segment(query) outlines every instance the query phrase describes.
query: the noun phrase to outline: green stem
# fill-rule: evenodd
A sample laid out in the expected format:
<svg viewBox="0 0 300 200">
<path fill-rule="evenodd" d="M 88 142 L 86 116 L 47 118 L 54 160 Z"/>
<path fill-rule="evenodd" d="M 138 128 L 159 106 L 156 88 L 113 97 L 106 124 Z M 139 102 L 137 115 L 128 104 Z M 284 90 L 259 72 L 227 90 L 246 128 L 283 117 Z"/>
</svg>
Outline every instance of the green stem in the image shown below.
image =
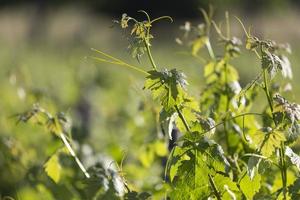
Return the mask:
<svg viewBox="0 0 300 200">
<path fill-rule="evenodd" d="M 281 169 L 280 167 L 281 173 L 282 183 L 283 199 L 286 200 L 286 193 L 287 187 L 286 189 L 287 181 L 287 172 L 285 160 L 285 156 L 284 152 L 285 148 L 284 142 L 281 142 L 280 153 L 280 163 Z M 272 101 L 268 87 L 267 71 L 266 67 L 263 71 L 264 85 L 264 90 L 268 100 L 269 106 L 271 110 L 272 114 L 272 116 L 275 126 L 277 126 L 277 123 L 274 116 L 273 111 L 273 105 Z"/>
<path fill-rule="evenodd" d="M 169 16 L 162 16 L 160 17 L 159 17 L 155 19 L 150 21 L 150 25 L 151 24 L 157 21 L 164 19 L 169 19 L 172 23 L 173 21 L 173 19 Z"/>
<path fill-rule="evenodd" d="M 230 26 L 229 15 L 228 11 L 225 12 L 226 24 L 227 37 L 229 40 L 230 36 Z"/>
<path fill-rule="evenodd" d="M 211 48 L 211 44 L 209 38 L 208 39 L 206 43 L 206 46 L 208 50 L 208 52 L 210 56 L 214 61 L 215 57 L 212 47 Z"/>
<path fill-rule="evenodd" d="M 209 174 L 208 173 L 209 181 L 210 183 L 214 193 L 217 199 L 217 200 L 221 200 L 221 197 L 219 192 L 214 182 L 213 177 Z"/>
<path fill-rule="evenodd" d="M 267 73 L 267 69 L 264 69 L 263 72 L 264 85 L 264 89 L 268 102 L 270 108 L 273 115 L 273 105 L 269 90 L 268 85 Z"/>
<path fill-rule="evenodd" d="M 144 41 L 144 42 L 147 52 L 148 57 L 154 70 L 157 71 L 157 67 L 152 56 L 149 43 L 145 40 Z"/>
<path fill-rule="evenodd" d="M 179 117 L 183 123 L 187 131 L 190 132 L 190 128 L 184 116 L 179 109 L 177 105 L 175 105 L 175 108 L 179 116 Z"/>
<path fill-rule="evenodd" d="M 93 59 L 101 62 L 106 63 L 117 65 L 124 67 L 126 67 L 136 71 L 142 73 L 146 75 L 149 75 L 149 73 L 144 70 L 141 69 L 135 66 L 129 64 L 122 61 L 123 62 L 117 61 L 111 61 L 104 59 L 92 56 L 89 57 Z"/>
<path fill-rule="evenodd" d="M 157 67 L 151 53 L 149 39 L 150 41 L 150 25 L 147 29 L 147 34 L 145 38 L 144 39 L 144 45 L 145 45 L 148 57 L 154 70 L 157 71 Z M 151 25 L 151 21 L 149 15 L 145 12 L 147 15 L 149 24 Z"/>
<path fill-rule="evenodd" d="M 284 200 L 286 200 L 287 184 L 287 169 L 284 154 L 285 156 L 284 151 L 285 153 L 284 148 L 285 150 L 284 142 L 281 142 L 280 155 L 281 176 L 282 180 L 283 197 Z"/>
<path fill-rule="evenodd" d="M 75 153 L 69 142 L 67 140 L 64 134 L 62 133 L 59 134 L 59 135 L 64 144 L 68 151 L 75 160 L 77 164 L 82 171 L 86 177 L 86 178 L 90 178 L 90 174 L 88 173 L 86 169 L 81 162 Z"/>
<path fill-rule="evenodd" d="M 221 200 L 221 197 L 219 192 L 215 184 L 212 176 L 208 173 L 209 181 L 213 190 L 213 191 L 215 195 L 218 200 Z M 190 128 L 189 128 L 188 124 L 183 115 L 179 109 L 177 105 L 175 105 L 175 108 L 179 116 L 179 117 L 183 123 L 187 131 L 190 132 Z M 197 149 L 195 149 L 195 160 L 197 157 Z M 195 168 L 197 167 L 195 164 Z"/>
<path fill-rule="evenodd" d="M 229 109 L 230 101 L 229 93 L 228 82 L 227 65 L 227 61 L 224 65 L 225 77 L 225 85 L 226 101 L 226 106 L 225 111 L 226 115 L 224 119 L 224 131 L 226 139 L 226 145 L 229 153 L 231 154 L 234 152 L 231 152 L 230 146 L 228 130 L 227 125 L 227 114 Z"/>
<path fill-rule="evenodd" d="M 245 113 L 229 118 L 228 117 L 226 121 L 228 121 L 241 117 L 248 115 L 257 115 L 262 116 L 263 114 L 258 113 L 254 113 L 248 112 L 250 113 Z M 225 121 L 223 121 L 219 123 L 205 131 L 200 134 L 203 135 L 220 126 L 221 125 L 223 125 Z M 200 141 L 196 141 L 194 142 L 198 142 Z"/>
</svg>

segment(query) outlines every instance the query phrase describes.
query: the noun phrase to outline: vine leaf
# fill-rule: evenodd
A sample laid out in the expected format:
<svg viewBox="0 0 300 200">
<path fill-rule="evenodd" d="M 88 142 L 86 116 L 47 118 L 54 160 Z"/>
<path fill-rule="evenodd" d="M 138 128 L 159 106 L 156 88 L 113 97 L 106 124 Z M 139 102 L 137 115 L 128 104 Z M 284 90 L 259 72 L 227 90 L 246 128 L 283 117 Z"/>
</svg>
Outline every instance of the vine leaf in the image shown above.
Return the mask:
<svg viewBox="0 0 300 200">
<path fill-rule="evenodd" d="M 214 177 L 214 181 L 216 185 L 219 190 L 219 192 L 223 194 L 223 199 L 237 199 L 236 194 L 237 192 L 238 194 L 239 190 L 235 182 L 232 181 L 230 177 L 225 176 L 221 174 L 216 174 Z M 229 198 L 226 198 L 227 197 Z"/>
<path fill-rule="evenodd" d="M 177 117 L 177 113 L 173 112 L 171 114 L 163 109 L 160 113 L 159 118 L 160 123 L 162 128 L 162 132 L 163 130 L 164 134 L 168 134 L 170 140 L 172 140 L 172 133 L 171 135 L 174 125 L 174 123 Z"/>
<path fill-rule="evenodd" d="M 207 199 L 211 194 L 211 186 L 209 180 L 209 175 L 210 175 L 217 180 L 219 184 L 218 186 L 221 192 L 225 192 L 224 185 L 227 185 L 231 191 L 237 190 L 230 178 L 220 174 L 226 174 L 229 164 L 224 155 L 224 153 L 220 145 L 217 144 L 212 140 L 203 137 L 199 143 L 196 149 L 188 149 L 185 147 L 176 147 L 172 154 L 172 159 L 169 163 L 170 168 L 169 166 L 168 170 L 171 183 L 174 186 L 174 190 L 171 195 L 171 199 Z"/>
<path fill-rule="evenodd" d="M 183 98 L 185 95 L 185 88 L 188 83 L 185 79 L 185 75 L 183 73 L 179 72 L 175 69 L 169 70 L 166 69 L 162 71 L 161 72 L 153 70 L 148 72 L 150 75 L 146 77 L 147 79 L 144 86 L 144 89 L 148 89 L 151 90 L 153 98 L 158 100 L 167 112 L 174 108 L 175 105 L 179 105 L 183 102 Z"/>
<path fill-rule="evenodd" d="M 289 157 L 292 164 L 294 164 L 298 169 L 300 172 L 300 156 L 299 156 L 295 153 L 293 151 L 290 147 L 287 146 L 285 151 L 285 155 Z"/>
<path fill-rule="evenodd" d="M 247 168 L 248 166 L 248 174 L 250 178 L 250 180 L 254 180 L 253 179 L 255 175 L 255 172 L 257 172 L 259 165 L 261 161 L 261 158 L 257 157 L 253 157 L 255 156 L 251 157 L 250 157 L 248 161 Z"/>
<path fill-rule="evenodd" d="M 178 168 L 176 175 L 172 182 L 174 185 L 174 189 L 171 195 L 171 199 L 201 199 L 204 197 L 208 197 L 210 193 L 209 178 L 208 180 L 209 169 L 205 162 L 205 158 L 200 152 L 196 150 L 195 152 L 189 151 L 186 155 L 188 159 L 181 159 Z"/>
<path fill-rule="evenodd" d="M 269 157 L 272 155 L 276 148 L 280 148 L 280 146 L 281 142 L 286 141 L 284 134 L 280 131 L 276 130 L 273 130 L 269 127 L 265 128 L 263 128 L 257 131 L 257 132 L 253 137 L 254 143 L 257 144 L 257 150 L 264 156 Z"/>
<path fill-rule="evenodd" d="M 208 41 L 208 37 L 207 36 L 203 36 L 198 38 L 193 42 L 192 47 L 192 55 L 197 55 L 197 54 L 202 47 L 203 49 L 204 44 L 205 46 Z"/>
<path fill-rule="evenodd" d="M 293 184 L 288 187 L 289 193 L 291 194 L 292 200 L 295 200 L 300 198 L 300 178 L 299 178 L 295 180 Z"/>
<path fill-rule="evenodd" d="M 57 154 L 53 154 L 49 159 L 44 165 L 44 169 L 48 176 L 56 183 L 58 183 L 60 179 L 61 175 L 61 172 L 62 168 L 59 162 L 59 158 Z"/>
<path fill-rule="evenodd" d="M 247 198 L 248 199 L 253 199 L 254 195 L 258 192 L 261 186 L 261 175 L 257 173 L 254 174 L 257 174 L 253 177 L 252 181 L 249 176 L 245 175 L 240 181 L 239 186 L 240 184 L 240 188 L 243 193 Z"/>
<path fill-rule="evenodd" d="M 126 193 L 124 197 L 124 200 L 145 200 L 150 199 L 151 195 L 150 194 L 146 192 L 138 193 L 134 191 L 129 191 L 131 192 Z"/>
</svg>

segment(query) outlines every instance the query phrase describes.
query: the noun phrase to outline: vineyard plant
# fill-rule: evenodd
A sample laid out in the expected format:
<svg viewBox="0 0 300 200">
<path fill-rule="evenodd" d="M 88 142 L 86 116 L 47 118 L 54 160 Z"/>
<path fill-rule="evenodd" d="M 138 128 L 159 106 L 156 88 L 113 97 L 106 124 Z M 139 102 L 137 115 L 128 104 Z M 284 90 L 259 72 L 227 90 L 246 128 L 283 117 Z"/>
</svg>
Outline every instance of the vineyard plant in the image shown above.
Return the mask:
<svg viewBox="0 0 300 200">
<path fill-rule="evenodd" d="M 26 172 L 24 177 L 37 194 L 39 199 L 97 199 L 110 200 L 117 199 L 140 200 L 152 199 L 189 200 L 214 199 L 221 200 L 244 200 L 248 199 L 263 200 L 271 199 L 294 200 L 300 199 L 300 181 L 299 176 L 300 164 L 299 147 L 300 123 L 300 106 L 286 94 L 291 92 L 289 81 L 293 75 L 288 57 L 291 53 L 290 46 L 256 36 L 254 27 L 248 28 L 245 21 L 226 12 L 221 23 L 214 21 L 213 9 L 207 11 L 201 10 L 204 23 L 196 24 L 187 22 L 180 27 L 176 41 L 191 59 L 198 63 L 202 71 L 198 76 L 203 76 L 204 80 L 201 91 L 191 90 L 190 82 L 184 71 L 171 67 L 161 66 L 155 54 L 154 36 L 151 29 L 158 23 L 172 23 L 173 19 L 167 15 L 152 19 L 146 11 L 138 11 L 142 21 L 123 13 L 119 20 L 113 20 L 114 28 L 119 28 L 129 43 L 128 49 L 132 58 L 138 62 L 134 65 L 103 50 L 93 49 L 86 58 L 87 62 L 104 65 L 117 71 L 123 67 L 128 74 L 134 73 L 144 79 L 143 85 L 139 85 L 143 98 L 133 101 L 132 107 L 138 108 L 138 114 L 128 114 L 131 120 L 140 120 L 133 115 L 143 115 L 144 122 L 127 125 L 116 121 L 115 126 L 128 126 L 137 132 L 128 142 L 136 143 L 134 152 L 123 147 L 121 156 L 102 157 L 95 159 L 96 151 L 77 141 L 72 134 L 76 120 L 71 120 L 69 115 L 56 110 L 46 104 L 37 102 L 28 110 L 9 118 L 17 122 L 16 126 L 34 127 L 41 132 L 48 132 L 52 140 L 40 141 L 49 150 L 40 165 L 28 167 L 27 160 L 16 161 L 28 153 L 18 145 L 18 137 L 14 140 L 7 138 L 0 143 L 2 151 L 1 156 L 14 155 L 6 161 L 8 168 L 21 162 Z M 258 61 L 258 66 L 238 66 L 247 70 L 257 69 L 258 73 L 248 84 L 241 84 L 238 70 L 233 63 L 240 58 L 241 54 L 248 54 Z M 238 37 L 232 34 L 231 25 L 234 21 L 244 34 Z M 4 194 L 2 199 L 22 199 L 22 193 Z M 0 173 L 4 176 L 6 169 L 1 169 Z M 124 128 L 123 134 L 128 134 Z M 103 142 L 97 141 L 98 146 Z"/>
</svg>

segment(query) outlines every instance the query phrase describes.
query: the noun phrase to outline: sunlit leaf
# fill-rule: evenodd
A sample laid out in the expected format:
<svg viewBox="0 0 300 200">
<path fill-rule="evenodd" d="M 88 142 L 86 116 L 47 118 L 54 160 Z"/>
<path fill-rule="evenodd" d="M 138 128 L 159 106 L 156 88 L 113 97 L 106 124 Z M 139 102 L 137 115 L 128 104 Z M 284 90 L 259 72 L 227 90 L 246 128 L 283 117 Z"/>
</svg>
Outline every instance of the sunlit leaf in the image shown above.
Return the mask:
<svg viewBox="0 0 300 200">
<path fill-rule="evenodd" d="M 257 173 L 256 174 L 251 181 L 250 177 L 248 175 L 244 175 L 242 179 L 241 179 L 239 183 L 240 187 L 240 188 L 243 193 L 247 198 L 248 199 L 253 199 L 254 195 L 258 192 L 261 186 L 261 175 Z"/>
<path fill-rule="evenodd" d="M 268 157 L 272 155 L 274 152 L 276 148 L 280 148 L 281 142 L 285 141 L 286 140 L 284 135 L 282 132 L 275 130 L 270 129 L 272 128 L 263 128 L 259 130 L 258 130 L 254 136 L 253 137 L 254 142 L 257 146 L 257 150 L 264 156 Z"/>
<path fill-rule="evenodd" d="M 55 182 L 58 183 L 60 179 L 61 175 L 61 170 L 62 170 L 61 166 L 59 162 L 59 158 L 57 154 L 55 154 L 51 156 L 49 160 L 45 163 L 44 167 L 45 171 L 50 178 Z"/>
<path fill-rule="evenodd" d="M 197 55 L 197 54 L 202 47 L 207 44 L 208 38 L 205 36 L 203 36 L 199 38 L 194 41 L 192 45 L 192 53 L 193 55 Z"/>
<path fill-rule="evenodd" d="M 300 172 L 300 156 L 293 152 L 293 150 L 289 147 L 287 146 L 285 150 L 285 155 L 289 157 L 292 164 L 294 164 L 298 169 Z"/>
<path fill-rule="evenodd" d="M 180 105 L 183 101 L 183 99 L 185 95 L 185 88 L 187 84 L 187 81 L 185 80 L 185 76 L 183 73 L 179 72 L 175 69 L 169 70 L 166 69 L 161 72 L 155 71 L 150 71 L 147 73 L 151 74 L 145 78 L 147 78 L 145 82 L 144 88 L 147 89 L 151 90 L 153 98 L 158 100 L 164 108 L 166 111 L 170 111 L 176 105 Z"/>
</svg>

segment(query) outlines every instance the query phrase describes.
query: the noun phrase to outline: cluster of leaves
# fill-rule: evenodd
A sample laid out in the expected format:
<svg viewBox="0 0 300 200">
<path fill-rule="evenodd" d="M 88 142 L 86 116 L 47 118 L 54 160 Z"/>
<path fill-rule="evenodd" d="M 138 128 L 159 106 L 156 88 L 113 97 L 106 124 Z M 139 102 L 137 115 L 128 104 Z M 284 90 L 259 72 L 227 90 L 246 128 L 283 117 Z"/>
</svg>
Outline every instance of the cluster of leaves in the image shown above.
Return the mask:
<svg viewBox="0 0 300 200">
<path fill-rule="evenodd" d="M 299 157 L 286 145 L 294 143 L 298 138 L 299 105 L 286 100 L 271 87 L 275 76 L 280 72 L 284 78 L 292 78 L 292 71 L 286 54 L 291 53 L 288 45 L 279 44 L 269 40 L 261 40 L 247 32 L 242 23 L 247 38 L 245 48 L 254 51 L 261 62 L 261 71 L 256 78 L 242 89 L 239 80 L 238 71 L 230 64 L 231 60 L 237 58 L 241 52 L 242 43 L 240 39 L 230 35 L 230 24 L 228 12 L 225 14 L 226 24 L 226 34 L 223 34 L 222 28 L 212 20 L 212 12 L 207 13 L 202 10 L 205 22 L 194 27 L 190 22 L 186 22 L 181 28 L 184 32 L 183 38 L 175 39 L 180 44 L 187 43 L 190 48 L 191 55 L 205 62 L 204 71 L 206 86 L 198 100 L 187 92 L 187 83 L 185 74 L 175 69 L 166 69 L 158 70 L 154 63 L 153 70 L 147 72 L 144 89 L 148 89 L 151 93 L 152 97 L 160 103 L 161 109 L 159 120 L 163 131 L 172 140 L 172 130 L 176 127 L 182 135 L 177 144 L 170 152 L 166 168 L 166 179 L 170 184 L 172 189 L 167 195 L 172 199 L 205 199 L 213 197 L 219 199 L 253 199 L 278 198 L 287 199 L 296 195 L 293 185 L 297 172 L 293 166 L 288 164 L 288 157 L 291 163 L 299 167 Z M 255 113 L 251 112 L 260 89 L 266 94 L 267 105 L 261 113 Z M 223 55 L 216 55 L 210 42 L 210 32 L 213 27 L 216 31 L 220 42 L 224 47 Z M 208 51 L 208 58 L 202 57 L 200 53 L 205 46 Z M 149 60 L 153 59 L 149 50 L 148 52 Z M 262 124 L 257 117 L 262 117 Z M 269 177 L 269 173 L 276 174 Z M 276 179 L 281 177 L 281 182 Z"/>
<path fill-rule="evenodd" d="M 255 79 L 243 88 L 240 86 L 238 72 L 231 62 L 241 54 L 242 41 L 230 33 L 230 18 L 228 13 L 225 14 L 226 24 L 226 35 L 223 31 L 222 26 L 213 21 L 213 13 L 211 9 L 208 13 L 202 10 L 205 22 L 194 27 L 188 22 L 181 28 L 185 31 L 183 39 L 177 38 L 177 42 L 181 44 L 188 43 L 189 51 L 191 55 L 204 62 L 204 74 L 206 86 L 199 97 L 189 94 L 187 78 L 184 73 L 176 69 L 159 68 L 155 63 L 150 50 L 152 36 L 150 32 L 153 22 L 170 17 L 165 16 L 151 20 L 148 13 L 141 11 L 148 18 L 144 21 L 139 21 L 123 13 L 120 23 L 122 29 L 128 29 L 136 44 L 131 47 L 133 57 L 138 58 L 146 52 L 152 66 L 152 70 L 146 71 L 142 70 L 119 59 L 97 50 L 103 58 L 92 57 L 99 61 L 128 67 L 146 75 L 144 89 L 149 91 L 153 99 L 158 102 L 159 114 L 157 122 L 165 136 L 166 143 L 174 140 L 172 133 L 175 129 L 181 135 L 170 151 L 168 157 L 165 168 L 165 179 L 161 182 L 169 186 L 164 191 L 164 197 L 174 199 L 298 199 L 300 190 L 298 176 L 300 167 L 300 158 L 292 149 L 299 137 L 300 106 L 285 99 L 272 84 L 276 75 L 280 72 L 284 78 L 292 78 L 292 72 L 287 56 L 291 49 L 286 45 L 277 44 L 273 41 L 259 39 L 246 30 L 238 18 L 246 34 L 246 41 L 245 48 L 254 52 L 261 63 L 260 72 Z M 86 171 L 70 145 L 71 137 L 67 135 L 66 120 L 60 113 L 54 117 L 37 105 L 31 110 L 19 116 L 19 120 L 26 122 L 31 119 L 38 123 L 43 125 L 62 140 L 64 147 L 56 152 L 45 164 L 45 171 L 55 182 L 59 181 L 61 167 L 59 163 L 58 153 L 67 151 L 73 156 L 79 167 L 86 176 L 86 181 L 90 183 L 83 187 L 91 190 L 89 199 L 148 199 L 152 195 L 146 192 L 134 192 L 126 182 L 124 176 L 119 176 L 127 192 L 119 193 L 116 189 L 115 177 L 117 173 L 108 170 L 98 165 Z M 222 52 L 215 53 L 210 42 L 211 38 L 210 34 L 213 28 L 216 32 L 220 43 L 224 47 Z M 266 105 L 261 112 L 252 112 L 259 92 L 264 92 Z M 206 57 L 201 56 L 206 46 L 208 53 Z M 157 146 L 155 142 L 151 147 Z M 131 27 L 129 22 L 134 23 Z M 145 161 L 146 165 L 151 165 Z"/>
<path fill-rule="evenodd" d="M 73 196 L 74 199 L 131 199 L 141 200 L 146 199 L 151 195 L 146 192 L 139 193 L 129 188 L 125 179 L 122 175 L 122 170 L 117 170 L 112 164 L 112 162 L 108 168 L 106 162 L 97 162 L 86 169 L 76 154 L 72 144 L 73 142 L 70 131 L 71 123 L 64 113 L 60 112 L 55 115 L 52 114 L 35 103 L 31 109 L 18 115 L 18 119 L 17 123 L 21 122 L 38 124 L 47 129 L 55 138 L 59 138 L 62 145 L 58 145 L 51 156 L 43 165 L 44 171 L 56 184 L 60 184 L 62 178 L 66 180 L 66 175 L 63 175 L 65 163 L 63 161 L 63 157 L 69 155 L 74 158 L 74 160 L 82 174 L 71 178 L 76 183 L 74 190 L 78 191 Z M 153 145 L 157 146 L 158 151 L 162 148 L 160 148 L 161 143 L 157 142 Z M 162 155 L 162 151 L 157 153 Z M 70 194 L 66 193 L 66 197 Z"/>
</svg>

